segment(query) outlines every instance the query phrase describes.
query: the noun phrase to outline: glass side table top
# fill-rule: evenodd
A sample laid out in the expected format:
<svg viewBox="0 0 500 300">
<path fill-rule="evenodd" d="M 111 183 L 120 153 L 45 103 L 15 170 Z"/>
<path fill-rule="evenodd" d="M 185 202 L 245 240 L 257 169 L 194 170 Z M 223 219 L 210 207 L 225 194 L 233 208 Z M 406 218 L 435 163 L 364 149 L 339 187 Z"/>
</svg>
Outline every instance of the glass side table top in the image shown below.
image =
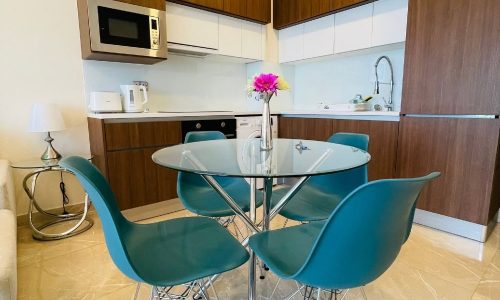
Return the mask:
<svg viewBox="0 0 500 300">
<path fill-rule="evenodd" d="M 51 168 L 58 167 L 59 165 L 59 160 L 41 160 L 40 158 L 36 158 L 28 160 L 24 161 L 10 163 L 12 168 L 21 169 L 36 169 Z M 80 156 L 85 158 L 89 160 L 93 158 L 90 154 L 77 154 L 77 156 Z M 71 156 L 73 155 L 69 155 L 67 156 Z"/>
<path fill-rule="evenodd" d="M 240 177 L 256 177 L 254 178 L 305 176 L 325 174 L 351 169 L 368 163 L 371 158 L 370 154 L 357 148 L 343 145 L 319 141 L 292 139 L 274 139 L 272 151 L 260 151 L 260 139 L 232 139 L 230 140 L 217 140 L 189 143 L 164 148 L 155 152 L 152 157 L 153 161 L 162 166 L 177 170 L 208 175 Z"/>
</svg>

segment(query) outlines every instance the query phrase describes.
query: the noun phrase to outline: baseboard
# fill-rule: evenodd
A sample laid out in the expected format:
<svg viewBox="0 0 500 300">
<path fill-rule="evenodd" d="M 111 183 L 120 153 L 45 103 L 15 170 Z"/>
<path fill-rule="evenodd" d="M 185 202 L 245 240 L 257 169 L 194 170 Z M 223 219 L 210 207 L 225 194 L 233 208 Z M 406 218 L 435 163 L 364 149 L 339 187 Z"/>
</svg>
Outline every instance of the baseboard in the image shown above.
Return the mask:
<svg viewBox="0 0 500 300">
<path fill-rule="evenodd" d="M 490 224 L 487 226 L 466 221 L 450 217 L 427 211 L 419 209 L 416 209 L 414 221 L 416 223 L 433 228 L 464 237 L 481 242 L 485 242 L 494 224 Z"/>
</svg>

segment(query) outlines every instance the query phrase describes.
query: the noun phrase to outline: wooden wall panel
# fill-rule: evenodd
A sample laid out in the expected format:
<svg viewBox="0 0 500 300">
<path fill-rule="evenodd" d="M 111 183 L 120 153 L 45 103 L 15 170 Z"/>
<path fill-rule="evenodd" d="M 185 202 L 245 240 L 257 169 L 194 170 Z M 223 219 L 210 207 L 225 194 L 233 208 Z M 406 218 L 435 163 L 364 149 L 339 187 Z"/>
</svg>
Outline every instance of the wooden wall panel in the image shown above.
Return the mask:
<svg viewBox="0 0 500 300">
<path fill-rule="evenodd" d="M 223 10 L 231 14 L 242 15 L 242 16 L 246 15 L 247 11 L 247 4 L 248 0 L 224 0 L 223 6 Z M 249 1 L 252 2 L 251 0 Z"/>
<path fill-rule="evenodd" d="M 271 22 L 271 0 L 247 0 L 246 17 L 253 20 L 266 24 Z"/>
<path fill-rule="evenodd" d="M 178 144 L 181 143 L 181 121 L 166 121 L 164 122 L 147 122 L 125 123 L 111 123 L 105 124 L 105 129 L 107 149 L 108 151 L 157 146 Z"/>
<path fill-rule="evenodd" d="M 490 204 L 493 185 L 499 182 L 493 183 L 499 135 L 499 120 L 475 119 L 425 118 L 415 118 L 403 117 L 400 125 L 397 170 L 398 177 L 410 177 L 421 176 L 433 171 L 442 171 L 442 176 L 428 185 L 422 193 L 417 206 L 422 209 L 487 226 L 490 215 Z"/>
<path fill-rule="evenodd" d="M 496 0 L 411 0 L 409 5 L 407 37 L 406 42 L 402 112 L 408 114 L 481 114 L 500 115 L 500 16 L 500 1 Z"/>
<path fill-rule="evenodd" d="M 168 0 L 171 2 L 191 6 L 197 8 L 231 16 L 234 17 L 251 21 L 263 24 L 267 24 L 271 22 L 271 0 Z"/>
</svg>

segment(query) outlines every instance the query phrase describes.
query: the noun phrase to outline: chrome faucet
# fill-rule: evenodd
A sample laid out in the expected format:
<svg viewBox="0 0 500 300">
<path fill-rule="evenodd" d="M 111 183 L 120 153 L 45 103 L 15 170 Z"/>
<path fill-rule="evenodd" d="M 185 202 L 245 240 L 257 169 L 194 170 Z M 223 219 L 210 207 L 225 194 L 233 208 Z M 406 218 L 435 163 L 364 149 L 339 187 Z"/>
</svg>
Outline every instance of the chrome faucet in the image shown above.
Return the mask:
<svg viewBox="0 0 500 300">
<path fill-rule="evenodd" d="M 394 78 L 394 74 L 392 65 L 391 60 L 386 55 L 379 57 L 375 63 L 374 68 L 375 66 L 375 81 L 374 94 L 379 94 L 380 90 L 380 84 L 389 84 L 390 86 L 390 93 L 388 101 L 386 102 L 386 106 L 387 110 L 392 111 L 393 109 L 393 98 Z M 380 82 L 378 76 L 378 66 L 380 62 L 384 58 L 388 63 L 390 70 L 390 82 Z"/>
</svg>

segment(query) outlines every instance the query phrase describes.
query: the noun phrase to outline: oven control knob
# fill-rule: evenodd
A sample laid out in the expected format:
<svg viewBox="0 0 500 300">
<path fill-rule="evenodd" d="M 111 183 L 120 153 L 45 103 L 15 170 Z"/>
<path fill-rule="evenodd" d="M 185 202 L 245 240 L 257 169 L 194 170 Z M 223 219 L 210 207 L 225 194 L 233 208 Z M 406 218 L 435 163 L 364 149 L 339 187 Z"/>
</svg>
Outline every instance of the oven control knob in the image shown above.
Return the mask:
<svg viewBox="0 0 500 300">
<path fill-rule="evenodd" d="M 221 122 L 221 126 L 223 129 L 226 125 L 226 123 L 225 122 Z"/>
<path fill-rule="evenodd" d="M 201 123 L 198 123 L 195 125 L 197 129 L 200 129 L 202 127 Z"/>
</svg>

